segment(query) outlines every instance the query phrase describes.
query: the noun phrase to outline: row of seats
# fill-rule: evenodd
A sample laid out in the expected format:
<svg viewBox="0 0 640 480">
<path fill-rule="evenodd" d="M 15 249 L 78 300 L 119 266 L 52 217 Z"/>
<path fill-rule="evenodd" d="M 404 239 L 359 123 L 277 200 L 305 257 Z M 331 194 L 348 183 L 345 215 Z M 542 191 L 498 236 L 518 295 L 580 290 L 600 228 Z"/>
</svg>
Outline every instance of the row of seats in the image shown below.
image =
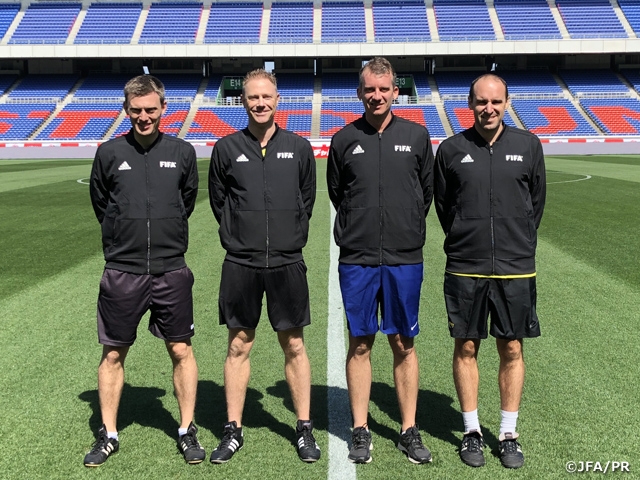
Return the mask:
<svg viewBox="0 0 640 480">
<path fill-rule="evenodd" d="M 129 119 L 121 114 L 121 104 L 69 104 L 35 136 L 35 140 L 105 140 L 105 136 L 114 126 L 114 122 L 118 122 L 109 138 L 125 134 L 130 128 Z M 530 131 L 540 136 L 591 136 L 603 134 L 592 127 L 579 110 L 567 99 L 547 99 L 543 100 L 512 100 L 512 107 L 521 123 Z M 606 135 L 640 135 L 640 100 L 635 99 L 588 99 L 580 101 L 582 108 Z M 243 106 L 201 106 L 196 110 L 191 126 L 184 137 L 189 140 L 215 140 L 245 127 L 247 123 L 247 116 Z M 32 140 L 35 132 L 51 115 L 55 108 L 55 104 L 0 104 L 0 140 Z M 320 138 L 329 138 L 341 128 L 362 115 L 362 105 L 356 102 L 329 102 L 322 105 L 320 113 Z M 276 123 L 307 138 L 311 136 L 313 105 L 309 103 L 281 104 L 276 114 Z M 395 105 L 392 110 L 396 115 L 426 126 L 434 138 L 446 138 L 446 131 L 440 119 L 435 105 Z M 444 101 L 444 108 L 449 124 L 455 134 L 473 125 L 473 116 L 465 101 L 457 100 Z M 177 136 L 183 127 L 191 106 L 187 103 L 170 103 L 162 122 L 162 131 Z M 509 125 L 517 125 L 508 111 L 505 115 L 505 122 Z"/>
<path fill-rule="evenodd" d="M 375 42 L 429 42 L 435 34 L 430 31 L 425 2 L 421 0 L 374 0 L 371 5 Z M 66 42 L 82 9 L 82 3 L 66 2 L 43 2 L 30 4 L 9 40 L 10 44 L 38 43 L 57 44 Z M 138 43 L 195 43 L 204 9 L 203 3 L 190 1 L 173 3 L 164 1 L 151 3 Z M 99 43 L 130 44 L 143 9 L 143 3 L 96 3 L 89 4 L 85 16 L 74 40 L 76 44 Z M 485 0 L 432 0 L 438 37 L 442 41 L 497 40 Z M 264 6 L 258 2 L 212 2 L 203 35 L 204 43 L 258 43 L 260 39 Z M 508 40 L 537 39 L 561 39 L 560 31 L 546 0 L 493 0 L 503 37 Z M 624 38 L 629 37 L 609 0 L 557 0 L 558 11 L 571 38 Z M 271 4 L 268 43 L 310 43 L 314 37 L 314 3 L 309 1 L 297 2 L 276 1 Z M 364 2 L 360 1 L 322 1 L 321 39 L 323 43 L 363 42 L 367 40 Z M 621 10 L 636 34 L 640 36 L 640 4 L 635 0 L 619 0 Z M 4 37 L 20 10 L 20 3 L 0 4 L 0 38 Z"/>
</svg>

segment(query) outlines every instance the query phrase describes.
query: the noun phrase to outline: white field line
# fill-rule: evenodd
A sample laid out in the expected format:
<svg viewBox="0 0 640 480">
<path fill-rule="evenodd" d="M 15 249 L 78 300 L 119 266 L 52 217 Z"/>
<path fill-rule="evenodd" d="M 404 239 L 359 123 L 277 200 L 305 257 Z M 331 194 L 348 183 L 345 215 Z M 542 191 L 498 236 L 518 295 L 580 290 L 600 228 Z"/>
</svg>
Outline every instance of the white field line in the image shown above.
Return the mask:
<svg viewBox="0 0 640 480">
<path fill-rule="evenodd" d="M 329 460 L 328 480 L 356 480 L 356 474 L 355 465 L 347 461 L 348 449 L 351 433 L 351 419 L 345 372 L 346 349 L 345 351 L 343 309 L 338 277 L 338 263 L 339 251 L 333 239 L 333 226 L 335 219 L 335 210 L 331 204 L 330 229 L 330 260 L 328 290 L 327 367 L 328 409 L 328 433 L 329 441 L 328 450 Z"/>
<path fill-rule="evenodd" d="M 577 182 L 591 179 L 593 177 L 590 175 L 584 175 L 584 178 L 582 178 L 571 180 L 562 181 L 552 182 L 547 182 L 547 185 L 555 184 L 568 183 Z"/>
</svg>

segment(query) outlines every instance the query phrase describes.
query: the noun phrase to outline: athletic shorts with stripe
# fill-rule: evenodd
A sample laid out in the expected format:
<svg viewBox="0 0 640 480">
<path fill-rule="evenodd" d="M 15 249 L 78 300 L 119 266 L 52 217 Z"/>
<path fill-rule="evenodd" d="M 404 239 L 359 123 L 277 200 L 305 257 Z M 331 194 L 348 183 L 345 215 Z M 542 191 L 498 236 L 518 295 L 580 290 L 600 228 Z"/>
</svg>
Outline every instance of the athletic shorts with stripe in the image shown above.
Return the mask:
<svg viewBox="0 0 640 480">
<path fill-rule="evenodd" d="M 193 274 L 187 267 L 157 275 L 135 274 L 106 268 L 100 282 L 100 292 L 98 298 L 98 336 L 100 344 L 112 346 L 129 346 L 134 343 L 138 326 L 143 316 L 147 311 L 151 311 L 148 329 L 155 336 L 166 341 L 185 341 L 194 335 L 192 287 L 194 282 Z"/>
<path fill-rule="evenodd" d="M 400 334 L 406 337 L 415 337 L 420 331 L 418 317 L 421 287 L 423 279 L 423 263 L 407 265 L 387 265 L 373 266 L 355 265 L 340 263 L 338 267 L 340 285 L 347 322 L 350 333 L 353 337 L 375 335 L 379 329 L 384 334 Z M 380 311 L 380 325 L 378 321 L 378 312 Z"/>
<path fill-rule="evenodd" d="M 282 331 L 305 326 L 310 324 L 310 315 L 309 292 L 306 274 L 307 269 L 304 261 L 273 268 L 258 268 L 246 266 L 226 260 L 223 262 L 219 295 L 219 323 L 230 328 L 238 328 L 252 330 L 257 327 L 261 314 L 263 297 L 266 293 L 267 312 L 273 331 Z"/>
<path fill-rule="evenodd" d="M 506 279 L 463 276 L 445 273 L 444 282 L 444 294 L 451 338 L 484 339 L 490 334 L 495 338 L 512 340 L 513 339 L 540 337 L 540 328 L 536 310 L 536 277 Z M 490 331 L 487 330 L 489 315 L 491 319 Z"/>
</svg>

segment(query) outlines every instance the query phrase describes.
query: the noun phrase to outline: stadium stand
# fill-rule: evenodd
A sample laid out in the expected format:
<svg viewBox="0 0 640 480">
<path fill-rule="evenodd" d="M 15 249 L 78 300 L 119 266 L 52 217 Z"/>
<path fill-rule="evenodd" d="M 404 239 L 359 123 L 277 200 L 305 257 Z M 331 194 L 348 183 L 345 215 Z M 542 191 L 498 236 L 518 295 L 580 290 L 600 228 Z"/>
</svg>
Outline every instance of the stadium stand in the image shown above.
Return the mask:
<svg viewBox="0 0 640 480">
<path fill-rule="evenodd" d="M 454 133 L 458 133 L 465 130 L 473 125 L 474 121 L 473 113 L 469 108 L 466 100 L 444 100 L 444 106 L 447 117 Z M 507 111 L 504 116 L 504 121 L 507 125 L 516 126 L 509 112 Z"/>
<path fill-rule="evenodd" d="M 323 2 L 322 7 L 322 43 L 329 43 L 348 42 L 355 43 L 366 42 L 365 11 L 363 2 Z"/>
<path fill-rule="evenodd" d="M 322 95 L 323 99 L 350 98 L 357 102 L 356 90 L 357 90 L 359 81 L 357 73 L 328 73 L 323 75 L 322 80 Z"/>
<path fill-rule="evenodd" d="M 583 70 L 562 70 L 558 73 L 566 84 L 572 95 L 576 97 L 587 96 L 591 96 L 604 94 L 622 96 L 630 96 L 629 88 L 619 79 L 615 73 L 607 69 L 585 69 Z"/>
<path fill-rule="evenodd" d="M 372 9 L 374 25 L 375 39 L 376 42 L 429 42 L 431 38 L 428 22 L 425 3 L 420 0 L 377 0 L 373 2 Z"/>
<path fill-rule="evenodd" d="M 78 75 L 66 75 L 30 75 L 23 77 L 18 85 L 7 96 L 11 99 L 23 98 L 24 99 L 36 99 L 38 98 L 53 102 L 62 100 L 70 91 L 78 79 Z"/>
<path fill-rule="evenodd" d="M 636 35 L 640 35 L 640 0 L 617 0 L 620 8 Z"/>
<path fill-rule="evenodd" d="M 298 99 L 303 98 L 307 100 L 311 100 L 314 92 L 314 78 L 312 73 L 302 73 L 300 74 L 284 73 L 277 75 L 278 91 L 280 95 L 281 101 L 287 101 L 287 99 Z"/>
<path fill-rule="evenodd" d="M 296 2 L 292 3 L 280 2 L 274 2 L 271 7 L 271 13 L 269 26 L 268 43 L 311 43 L 313 40 L 313 2 Z"/>
<path fill-rule="evenodd" d="M 626 99 L 581 99 L 580 103 L 593 120 L 606 134 L 623 135 L 636 135 L 640 134 L 640 101 L 635 98 L 630 98 Z"/>
<path fill-rule="evenodd" d="M 494 0 L 494 5 L 504 36 L 505 40 L 544 39 L 558 39 L 563 38 L 561 34 L 546 0 Z"/>
<path fill-rule="evenodd" d="M 212 75 L 209 79 L 205 88 L 203 95 L 204 99 L 209 102 L 214 101 L 217 99 L 220 92 L 221 83 L 223 78 L 222 75 Z"/>
<path fill-rule="evenodd" d="M 208 20 L 204 39 L 204 43 L 259 43 L 263 10 L 263 3 L 212 3 L 210 9 L 210 15 Z M 237 27 L 242 24 L 242 28 Z"/>
<path fill-rule="evenodd" d="M 24 16 L 17 27 L 9 42 L 11 44 L 30 44 L 34 43 L 53 44 L 60 44 L 65 43 L 71 29 L 80 11 L 81 7 L 81 3 L 65 3 L 45 2 L 43 3 L 31 3 L 26 11 Z"/>
<path fill-rule="evenodd" d="M 1 74 L 0 77 L 0 95 L 4 94 L 14 83 L 18 78 L 18 76 L 14 74 Z"/>
<path fill-rule="evenodd" d="M 75 38 L 74 43 L 79 44 L 106 43 L 125 44 L 130 43 L 142 9 L 142 3 L 95 3 L 90 5 L 78 33 Z"/>
<path fill-rule="evenodd" d="M 495 40 L 496 37 L 485 0 L 433 0 L 433 7 L 438 27 L 438 33 L 440 41 L 455 41 L 464 40 L 468 41 L 485 40 Z"/>
<path fill-rule="evenodd" d="M 472 81 L 484 72 L 478 71 L 462 71 L 460 72 L 436 72 L 434 77 L 437 85 L 439 93 L 442 98 L 446 98 L 450 96 L 468 98 L 469 86 Z"/>
<path fill-rule="evenodd" d="M 559 12 L 572 39 L 573 38 L 603 38 L 607 37 L 618 38 L 624 38 L 628 37 L 609 0 L 558 0 L 556 3 Z"/>
<path fill-rule="evenodd" d="M 101 140 L 105 135 L 119 114 L 122 108 L 122 104 L 118 102 L 109 104 L 94 104 L 74 103 L 66 105 L 46 127 L 37 135 L 36 139 L 41 140 Z"/>
<path fill-rule="evenodd" d="M 165 2 L 161 3 L 152 3 L 143 29 L 138 43 L 178 43 L 185 44 L 194 43 L 195 41 L 203 6 L 201 3 L 178 3 Z"/>
<path fill-rule="evenodd" d="M 591 125 L 585 120 L 575 107 L 569 100 L 562 98 L 556 99 L 534 100 L 512 100 L 511 104 L 514 110 L 525 127 L 530 131 L 538 135 L 553 136 L 575 136 L 580 135 L 589 136 L 598 135 Z"/>
<path fill-rule="evenodd" d="M 20 3 L 12 3 L 10 4 L 0 4 L 0 39 L 5 35 L 8 29 L 11 25 L 20 9 Z"/>
<path fill-rule="evenodd" d="M 413 76 L 416 93 L 420 99 L 427 100 L 432 96 L 432 91 L 429 83 L 427 74 L 424 72 L 413 72 Z"/>
<path fill-rule="evenodd" d="M 636 92 L 640 92 L 640 70 L 636 69 L 625 69 L 621 71 L 622 74 L 633 87 Z"/>
<path fill-rule="evenodd" d="M 55 104 L 38 103 L 38 104 L 29 103 L 23 104 L 0 104 L 0 140 L 28 140 L 34 132 L 51 114 L 55 108 Z"/>
</svg>

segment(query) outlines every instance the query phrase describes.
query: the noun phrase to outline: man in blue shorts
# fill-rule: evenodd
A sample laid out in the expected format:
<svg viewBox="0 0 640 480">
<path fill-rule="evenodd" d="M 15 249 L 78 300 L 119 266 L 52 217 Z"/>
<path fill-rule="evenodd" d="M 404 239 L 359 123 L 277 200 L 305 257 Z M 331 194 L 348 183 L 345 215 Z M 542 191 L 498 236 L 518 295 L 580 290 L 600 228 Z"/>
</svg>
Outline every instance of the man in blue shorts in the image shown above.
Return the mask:
<svg viewBox="0 0 640 480">
<path fill-rule="evenodd" d="M 226 254 L 222 269 L 219 297 L 219 321 L 228 327 L 228 350 L 224 368 L 224 376 L 227 416 L 220 445 L 211 453 L 210 461 L 215 464 L 226 463 L 244 444 L 242 418 L 250 370 L 249 356 L 255 339 L 255 330 L 259 321 L 263 298 L 266 294 L 268 316 L 285 356 L 285 373 L 297 419 L 295 444 L 300 460 L 310 463 L 317 461 L 321 453 L 315 441 L 310 413 L 311 389 L 311 370 L 304 342 L 303 327 L 310 324 L 309 293 L 302 250 L 306 243 L 316 192 L 315 160 L 311 146 L 307 140 L 278 126 L 274 121 L 279 98 L 276 77 L 261 68 L 248 73 L 243 80 L 242 101 L 248 116 L 248 127 L 218 140 L 213 150 L 209 174 L 209 195 L 214 216 L 220 225 L 219 237 Z"/>
<path fill-rule="evenodd" d="M 164 340 L 173 364 L 173 382 L 180 412 L 178 447 L 187 463 L 194 464 L 204 461 L 205 453 L 196 436 L 197 428 L 193 423 L 198 375 L 198 371 L 191 344 L 194 331 L 192 294 L 193 276 L 184 259 L 188 244 L 188 218 L 194 209 L 198 187 L 198 178 L 195 149 L 189 144 L 159 131 L 160 120 L 166 109 L 164 85 L 154 76 L 144 75 L 131 79 L 124 87 L 124 108 L 133 126 L 127 134 L 104 143 L 97 150 L 91 174 L 90 187 L 91 202 L 102 230 L 102 237 L 106 266 L 101 280 L 98 301 L 98 338 L 103 347 L 98 373 L 98 392 L 103 425 L 99 430 L 95 444 L 84 460 L 85 467 L 101 466 L 119 447 L 116 419 L 124 382 L 124 363 L 130 347 L 135 341 L 138 324 L 145 313 L 151 311 L 149 329 L 154 336 Z"/>
<path fill-rule="evenodd" d="M 395 116 L 390 107 L 399 94 L 394 68 L 385 58 L 374 58 L 361 69 L 357 94 L 364 106 L 365 114 L 336 133 L 331 142 L 327 170 L 328 193 L 336 211 L 334 234 L 336 243 L 340 248 L 339 279 L 349 331 L 349 345 L 346 364 L 346 374 L 353 419 L 352 446 L 347 458 L 354 463 L 371 463 L 371 434 L 368 428 L 368 411 L 372 378 L 370 355 L 377 331 L 386 334 L 394 356 L 394 377 L 402 424 L 397 446 L 411 462 L 420 464 L 431 462 L 431 454 L 422 442 L 416 421 L 416 414 L 419 385 L 419 371 L 414 339 L 419 331 L 418 313 L 423 272 L 422 248 L 425 242 L 426 218 L 432 200 L 433 156 L 429 134 L 424 127 Z M 382 317 L 378 325 L 378 309 Z"/>
<path fill-rule="evenodd" d="M 500 361 L 498 376 L 501 408 L 500 441 L 498 446 L 501 462 L 506 468 L 520 468 L 525 462 L 516 430 L 516 425 L 524 381 L 523 338 L 539 337 L 540 329 L 536 312 L 536 283 L 535 256 L 537 234 L 544 208 L 546 187 L 544 158 L 540 140 L 531 133 L 505 125 L 503 119 L 509 100 L 507 83 L 495 74 L 484 74 L 471 83 L 468 102 L 475 119 L 472 127 L 444 141 L 437 151 L 435 173 L 435 207 L 445 235 L 444 249 L 447 256 L 444 289 L 450 333 L 455 340 L 453 360 L 453 376 L 463 416 L 464 432 L 460 453 L 461 461 L 477 468 L 485 464 L 483 449 L 485 445 L 477 412 L 479 379 L 477 359 L 481 339 L 487 338 L 488 332 L 495 338 Z M 486 328 L 489 315 L 492 327 Z"/>
</svg>

